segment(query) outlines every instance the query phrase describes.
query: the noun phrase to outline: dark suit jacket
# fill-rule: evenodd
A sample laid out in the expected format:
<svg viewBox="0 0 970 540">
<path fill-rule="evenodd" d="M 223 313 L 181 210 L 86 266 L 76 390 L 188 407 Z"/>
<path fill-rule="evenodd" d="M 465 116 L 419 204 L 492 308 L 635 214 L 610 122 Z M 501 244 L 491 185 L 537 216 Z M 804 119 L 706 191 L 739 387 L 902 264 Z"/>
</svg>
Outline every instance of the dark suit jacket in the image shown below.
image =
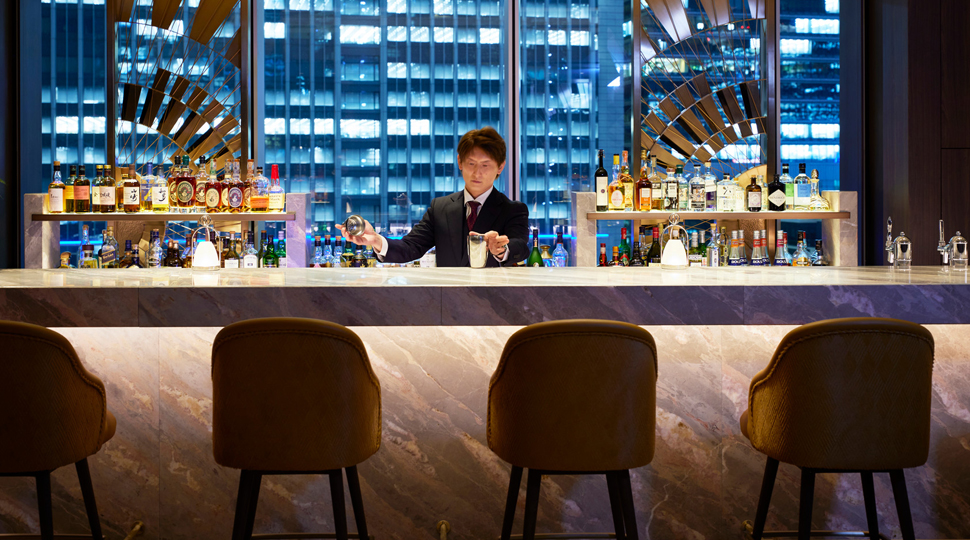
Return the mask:
<svg viewBox="0 0 970 540">
<path fill-rule="evenodd" d="M 401 240 L 387 239 L 388 249 L 383 261 L 391 263 L 404 263 L 418 259 L 434 246 L 436 249 L 436 265 L 440 267 L 470 267 L 467 249 L 467 239 L 469 232 L 467 225 L 463 190 L 453 194 L 433 199 L 421 221 Z M 474 227 L 475 232 L 484 233 L 492 230 L 509 237 L 509 256 L 504 264 L 509 266 L 527 258 L 529 234 L 528 219 L 528 208 L 523 202 L 513 202 L 497 189 L 493 190 L 480 209 Z M 486 265 L 492 267 L 500 265 L 494 257 L 489 256 Z"/>
</svg>

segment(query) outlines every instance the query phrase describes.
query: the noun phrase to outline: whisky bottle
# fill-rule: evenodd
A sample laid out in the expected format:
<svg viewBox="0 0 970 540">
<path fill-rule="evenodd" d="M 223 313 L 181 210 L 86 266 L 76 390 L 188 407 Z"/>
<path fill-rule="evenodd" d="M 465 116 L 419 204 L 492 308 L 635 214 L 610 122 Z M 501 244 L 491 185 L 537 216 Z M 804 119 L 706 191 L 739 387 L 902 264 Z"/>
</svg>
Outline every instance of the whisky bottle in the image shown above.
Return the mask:
<svg viewBox="0 0 970 540">
<path fill-rule="evenodd" d="M 169 183 L 163 172 L 160 164 L 158 176 L 153 178 L 152 191 L 152 211 L 155 213 L 168 213 L 170 208 Z M 150 177 L 152 176 L 152 164 L 150 162 L 146 167 Z"/>
<path fill-rule="evenodd" d="M 69 175 L 65 183 L 65 213 L 71 213 L 75 212 L 74 195 L 74 185 L 77 179 L 77 166 L 72 164 L 69 168 Z"/>
<path fill-rule="evenodd" d="M 624 207 L 624 195 L 623 186 L 620 177 L 620 169 L 619 154 L 614 154 L 613 159 L 613 178 L 608 187 L 609 205 L 609 211 L 623 211 Z"/>
<path fill-rule="evenodd" d="M 268 211 L 274 213 L 281 213 L 285 211 L 285 194 L 280 182 L 278 165 L 274 164 L 271 168 L 271 183 L 268 189 Z"/>
<path fill-rule="evenodd" d="M 651 185 L 651 205 L 650 210 L 662 211 L 664 209 L 663 196 L 663 180 L 659 170 L 657 167 L 657 157 L 654 155 L 650 155 L 650 161 L 651 171 L 649 176 L 649 180 Z"/>
<path fill-rule="evenodd" d="M 98 260 L 94 254 L 94 247 L 90 242 L 88 225 L 82 225 L 81 242 L 81 248 L 78 261 L 78 268 L 99 268 Z"/>
<path fill-rule="evenodd" d="M 678 186 L 678 196 L 677 209 L 680 211 L 686 211 L 690 210 L 690 185 L 688 180 L 684 173 L 684 165 L 676 165 L 676 178 Z"/>
<path fill-rule="evenodd" d="M 652 185 L 649 177 L 652 172 L 648 168 L 647 154 L 646 150 L 641 150 L 641 165 L 640 172 L 636 187 L 635 196 L 635 206 L 637 211 L 649 211 L 652 207 Z"/>
<path fill-rule="evenodd" d="M 54 214 L 64 213 L 65 209 L 65 186 L 61 179 L 60 165 L 60 161 L 55 161 L 53 165 L 53 177 L 48 189 L 48 207 L 49 213 Z"/>
<path fill-rule="evenodd" d="M 245 178 L 241 180 L 243 191 L 243 195 L 242 212 L 252 212 L 252 197 L 256 190 L 256 178 L 253 160 L 247 160 L 247 173 Z"/>
<path fill-rule="evenodd" d="M 345 242 L 343 251 L 341 254 L 341 267 L 347 268 L 351 266 L 354 252 L 351 246 L 351 242 Z"/>
<path fill-rule="evenodd" d="M 795 251 L 792 257 L 792 266 L 800 267 L 811 266 L 812 264 L 811 260 L 805 247 L 805 237 L 804 232 L 798 232 L 798 239 Z M 796 207 L 797 209 L 797 202 Z"/>
<path fill-rule="evenodd" d="M 269 207 L 269 180 L 264 176 L 262 167 L 257 167 L 253 193 L 251 197 L 251 210 L 254 212 L 267 212 Z"/>
<path fill-rule="evenodd" d="M 150 238 L 151 238 L 147 256 L 149 268 L 160 268 L 163 259 L 163 255 L 159 235 L 159 229 L 153 229 Z"/>
<path fill-rule="evenodd" d="M 704 175 L 705 195 L 705 211 L 716 211 L 717 209 L 716 197 L 717 191 L 717 183 L 716 178 L 712 172 L 711 164 L 709 161 L 704 163 L 704 165 L 706 172 Z"/>
<path fill-rule="evenodd" d="M 628 159 L 628 150 L 622 152 L 623 155 L 620 176 L 620 180 L 623 191 L 623 211 L 631 212 L 635 210 L 634 202 L 635 194 L 635 183 L 630 171 Z"/>
<path fill-rule="evenodd" d="M 117 192 L 117 187 L 115 184 L 113 171 L 110 165 L 103 165 L 102 180 L 100 186 L 100 191 L 101 213 L 115 213 L 117 210 L 116 204 Z"/>
<path fill-rule="evenodd" d="M 100 200 L 100 190 L 103 172 L 103 165 L 96 165 L 95 177 L 91 180 L 91 211 L 94 213 L 101 213 L 102 211 Z"/>
<path fill-rule="evenodd" d="M 675 169 L 671 167 L 667 167 L 666 176 L 663 182 L 664 189 L 663 210 L 670 212 L 678 211 L 678 191 L 679 187 L 677 178 L 675 174 Z"/>
<path fill-rule="evenodd" d="M 701 174 L 696 174 L 689 180 L 690 206 L 690 211 L 704 211 L 706 208 L 706 188 L 705 175 L 702 168 Z"/>
<path fill-rule="evenodd" d="M 79 165 L 79 175 L 74 184 L 74 211 L 78 213 L 91 212 L 91 183 L 85 176 L 85 165 Z"/>
<path fill-rule="evenodd" d="M 115 207 L 114 211 L 117 213 L 123 213 L 124 211 L 125 200 L 124 195 L 124 183 L 127 176 L 127 172 L 122 172 L 120 177 L 116 178 L 114 175 L 111 177 L 115 188 Z"/>
<path fill-rule="evenodd" d="M 205 189 L 205 210 L 210 213 L 215 213 L 220 211 L 220 206 L 222 194 L 222 183 L 216 171 L 216 165 L 214 157 L 208 161 L 208 171 Z"/>
<path fill-rule="evenodd" d="M 167 184 L 167 191 L 169 199 L 168 210 L 170 212 L 175 213 L 179 212 L 177 189 L 178 179 L 181 174 L 181 157 L 176 155 L 177 156 L 173 156 L 173 164 L 168 169 L 167 175 L 165 175 Z"/>
<path fill-rule="evenodd" d="M 366 259 L 360 246 L 357 246 L 351 263 L 351 267 L 357 268 L 361 268 L 366 267 Z"/>
<path fill-rule="evenodd" d="M 141 209 L 140 199 L 141 197 L 141 187 L 138 180 L 129 174 L 123 174 L 123 209 L 125 213 L 138 213 Z"/>
<path fill-rule="evenodd" d="M 813 259 L 812 266 L 829 266 L 828 260 L 824 256 L 822 246 L 822 240 L 816 240 L 815 249 L 815 256 Z"/>
<path fill-rule="evenodd" d="M 205 213 L 207 210 L 207 186 L 209 177 L 206 165 L 206 160 L 203 154 L 198 161 L 198 168 L 195 179 L 195 198 L 194 211 L 197 213 Z"/>
<path fill-rule="evenodd" d="M 633 243 L 633 249 L 629 265 L 635 267 L 640 267 L 645 266 L 642 259 L 641 246 L 640 240 Z"/>
<path fill-rule="evenodd" d="M 760 212 L 762 208 L 762 188 L 758 185 L 755 177 L 750 177 L 750 183 L 746 188 L 746 195 L 747 211 L 752 212 Z"/>
<path fill-rule="evenodd" d="M 244 195 L 243 191 L 244 187 L 240 178 L 240 163 L 237 159 L 232 161 L 232 174 L 228 180 L 228 211 L 231 213 L 241 213 L 243 209 L 243 199 Z"/>
<path fill-rule="evenodd" d="M 539 247 L 539 230 L 537 226 L 536 228 L 533 228 L 533 247 L 526 264 L 530 267 L 544 267 L 542 256 Z"/>
<path fill-rule="evenodd" d="M 107 227 L 103 233 L 103 241 L 100 258 L 102 268 L 119 268 L 119 263 L 118 244 L 113 235 L 113 227 Z"/>
<path fill-rule="evenodd" d="M 193 212 L 196 205 L 196 178 L 192 173 L 190 159 L 189 155 L 183 155 L 181 159 L 181 165 L 176 182 L 176 191 L 178 207 L 180 212 L 185 213 Z"/>
<path fill-rule="evenodd" d="M 596 212 L 603 212 L 608 211 L 609 207 L 608 187 L 609 181 L 608 173 L 604 166 L 604 150 L 600 149 L 598 152 L 598 167 L 594 173 L 596 196 Z"/>
<path fill-rule="evenodd" d="M 153 212 L 153 192 L 155 185 L 154 169 L 151 162 L 145 164 L 145 174 L 138 179 L 140 192 L 140 201 L 141 211 L 146 212 Z"/>
</svg>

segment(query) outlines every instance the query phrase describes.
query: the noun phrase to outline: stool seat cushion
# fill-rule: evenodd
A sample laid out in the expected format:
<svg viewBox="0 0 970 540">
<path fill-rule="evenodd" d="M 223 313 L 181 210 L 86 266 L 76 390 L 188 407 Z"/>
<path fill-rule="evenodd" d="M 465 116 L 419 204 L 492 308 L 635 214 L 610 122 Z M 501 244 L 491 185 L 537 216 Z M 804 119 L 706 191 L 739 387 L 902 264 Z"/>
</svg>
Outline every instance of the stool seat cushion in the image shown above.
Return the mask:
<svg viewBox="0 0 970 540">
<path fill-rule="evenodd" d="M 99 447 L 115 436 L 117 424 L 116 418 L 110 411 L 106 411 L 105 424 L 101 434 Z"/>
<path fill-rule="evenodd" d="M 750 439 L 750 436 L 748 422 L 748 412 L 746 409 L 742 414 L 740 420 L 740 429 L 744 437 Z"/>
</svg>

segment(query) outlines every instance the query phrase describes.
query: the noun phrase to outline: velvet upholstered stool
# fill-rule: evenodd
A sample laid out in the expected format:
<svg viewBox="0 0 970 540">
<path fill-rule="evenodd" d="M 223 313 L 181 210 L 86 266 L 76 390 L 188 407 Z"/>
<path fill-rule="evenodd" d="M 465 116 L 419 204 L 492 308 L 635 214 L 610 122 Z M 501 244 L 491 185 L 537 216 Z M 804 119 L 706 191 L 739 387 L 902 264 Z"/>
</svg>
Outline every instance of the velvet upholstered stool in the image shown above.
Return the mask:
<svg viewBox="0 0 970 540">
<path fill-rule="evenodd" d="M 656 345 L 651 335 L 638 326 L 619 322 L 591 320 L 566 320 L 536 324 L 520 330 L 509 338 L 489 385 L 487 431 L 488 447 L 512 466 L 501 538 L 510 539 L 523 469 L 528 469 L 527 489 L 523 539 L 548 537 L 535 533 L 542 475 L 602 474 L 606 476 L 616 538 L 638 539 L 638 533 L 629 470 L 651 463 L 655 447 L 657 361 Z M 589 538 L 589 533 L 574 536 L 552 535 L 556 538 Z"/>
<path fill-rule="evenodd" d="M 359 480 L 356 466 L 378 451 L 381 437 L 381 389 L 362 342 L 354 332 L 340 325 L 311 319 L 274 318 L 244 321 L 225 327 L 214 340 L 212 355 L 213 404 L 213 440 L 215 460 L 221 465 L 242 470 L 232 538 L 236 540 L 255 538 L 318 538 L 335 536 L 307 533 L 252 535 L 261 479 L 263 475 L 326 474 L 329 478 L 337 539 L 368 538 Z M 345 471 L 358 533 L 348 534 L 344 504 L 343 475 Z"/>
<path fill-rule="evenodd" d="M 873 540 L 880 538 L 874 491 L 873 472 L 889 472 L 903 539 L 915 539 L 903 469 L 921 466 L 928 460 L 934 343 L 931 333 L 920 325 L 893 319 L 857 318 L 821 321 L 799 327 L 783 337 L 767 367 L 754 377 L 750 386 L 748 409 L 741 417 L 741 429 L 754 448 L 768 456 L 755 522 L 744 525 L 755 540 L 765 537 L 796 536 L 795 532 L 764 532 L 773 485 L 780 461 L 801 467 L 800 506 L 797 537 L 802 540 L 824 533 L 810 531 L 815 477 L 816 473 L 860 473 L 869 530 L 865 534 Z"/>
<path fill-rule="evenodd" d="M 55 468 L 75 464 L 92 536 L 96 540 L 103 539 L 87 458 L 95 454 L 115 434 L 116 420 L 106 407 L 106 394 L 103 382 L 83 366 L 70 342 L 58 333 L 36 325 L 0 321 L 0 411 L 4 412 L 0 425 L 0 477 L 35 477 L 39 511 L 40 538 L 47 540 L 54 539 L 50 474 Z"/>
</svg>

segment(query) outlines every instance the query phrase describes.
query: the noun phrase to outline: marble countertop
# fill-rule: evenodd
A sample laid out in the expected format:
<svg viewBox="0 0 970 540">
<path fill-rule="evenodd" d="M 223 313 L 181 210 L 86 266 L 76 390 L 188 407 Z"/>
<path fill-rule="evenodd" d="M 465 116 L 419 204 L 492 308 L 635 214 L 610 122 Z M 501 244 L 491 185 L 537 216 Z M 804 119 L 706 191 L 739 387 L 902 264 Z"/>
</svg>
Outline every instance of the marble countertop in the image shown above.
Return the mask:
<svg viewBox="0 0 970 540">
<path fill-rule="evenodd" d="M 512 268 L 508 269 L 414 268 L 245 270 L 198 271 L 189 269 L 131 270 L 0 270 L 0 318 L 58 327 L 218 327 L 247 318 L 281 316 L 318 318 L 352 326 L 420 326 L 525 325 L 547 320 L 589 318 L 620 320 L 643 325 L 799 324 L 829 318 L 861 316 L 894 317 L 927 324 L 970 324 L 970 277 L 964 272 L 946 272 L 940 267 L 918 267 L 904 273 L 881 267 L 801 268 L 748 267 L 671 271 L 647 268 Z"/>
</svg>

